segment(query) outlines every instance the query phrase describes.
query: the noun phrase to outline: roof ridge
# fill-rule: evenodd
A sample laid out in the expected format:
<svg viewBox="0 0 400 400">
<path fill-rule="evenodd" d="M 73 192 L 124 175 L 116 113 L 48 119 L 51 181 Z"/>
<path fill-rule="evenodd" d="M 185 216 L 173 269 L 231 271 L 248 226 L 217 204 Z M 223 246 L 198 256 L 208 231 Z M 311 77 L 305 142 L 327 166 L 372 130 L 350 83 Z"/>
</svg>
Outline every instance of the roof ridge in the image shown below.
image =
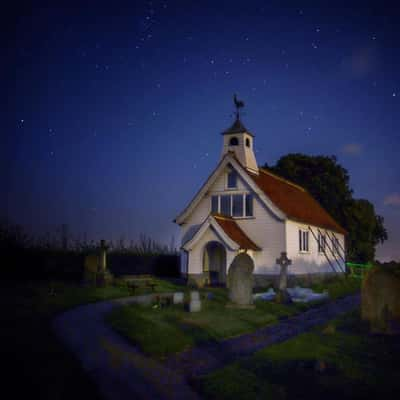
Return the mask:
<svg viewBox="0 0 400 400">
<path fill-rule="evenodd" d="M 306 192 L 308 192 L 305 188 L 297 184 L 279 176 L 263 168 L 259 167 L 259 171 L 272 176 L 277 179 L 282 181 L 303 191 Z"/>
</svg>

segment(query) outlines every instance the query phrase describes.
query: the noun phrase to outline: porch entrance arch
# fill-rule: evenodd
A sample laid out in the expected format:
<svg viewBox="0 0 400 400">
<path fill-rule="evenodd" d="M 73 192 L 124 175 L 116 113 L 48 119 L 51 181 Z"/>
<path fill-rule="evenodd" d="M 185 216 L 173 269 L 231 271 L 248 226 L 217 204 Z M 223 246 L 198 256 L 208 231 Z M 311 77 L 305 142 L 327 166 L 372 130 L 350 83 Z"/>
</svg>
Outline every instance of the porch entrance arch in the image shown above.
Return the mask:
<svg viewBox="0 0 400 400">
<path fill-rule="evenodd" d="M 203 257 L 203 272 L 205 279 L 206 284 L 215 285 L 220 285 L 226 283 L 226 250 L 224 246 L 220 243 L 216 241 L 211 241 L 206 244 L 204 248 Z"/>
</svg>

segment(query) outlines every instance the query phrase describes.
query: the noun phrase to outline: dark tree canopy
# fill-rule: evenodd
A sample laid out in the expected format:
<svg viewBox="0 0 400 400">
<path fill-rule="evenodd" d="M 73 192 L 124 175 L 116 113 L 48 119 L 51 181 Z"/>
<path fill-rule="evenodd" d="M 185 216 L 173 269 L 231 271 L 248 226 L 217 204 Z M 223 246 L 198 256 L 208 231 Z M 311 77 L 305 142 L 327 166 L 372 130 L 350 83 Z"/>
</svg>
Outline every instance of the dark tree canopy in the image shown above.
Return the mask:
<svg viewBox="0 0 400 400">
<path fill-rule="evenodd" d="M 331 215 L 334 219 L 348 231 L 348 235 L 346 239 L 347 249 L 347 257 L 349 261 L 360 262 L 373 261 L 375 256 L 375 247 L 379 242 L 383 243 L 387 238 L 387 233 L 383 223 L 383 217 L 376 214 L 373 204 L 364 199 L 354 199 L 352 190 L 349 185 L 349 172 L 339 164 L 335 156 L 310 156 L 302 154 L 289 154 L 280 158 L 274 166 L 264 165 L 264 168 L 269 169 L 274 173 L 298 184 L 307 189 Z"/>
</svg>

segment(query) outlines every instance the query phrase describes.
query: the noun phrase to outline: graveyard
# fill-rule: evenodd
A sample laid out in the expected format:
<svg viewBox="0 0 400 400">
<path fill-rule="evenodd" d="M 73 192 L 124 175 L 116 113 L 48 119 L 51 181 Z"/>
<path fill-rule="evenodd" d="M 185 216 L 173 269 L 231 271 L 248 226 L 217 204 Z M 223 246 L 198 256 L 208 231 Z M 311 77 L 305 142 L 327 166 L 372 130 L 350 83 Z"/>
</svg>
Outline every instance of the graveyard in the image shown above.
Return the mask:
<svg viewBox="0 0 400 400">
<path fill-rule="evenodd" d="M 108 380 L 128 367 L 145 375 L 134 380 L 139 398 L 153 398 L 139 391 L 144 384 L 162 392 L 165 398 L 175 398 L 171 386 L 178 385 L 179 390 L 206 399 L 246 399 L 269 398 L 275 399 L 320 398 L 366 398 L 383 394 L 389 399 L 399 392 L 399 343 L 387 318 L 397 312 L 392 306 L 392 298 L 382 294 L 382 288 L 373 283 L 376 275 L 385 293 L 397 293 L 398 266 L 371 268 L 366 276 L 350 274 L 304 287 L 287 285 L 286 274 L 281 274 L 274 285 L 266 287 L 249 287 L 246 275 L 240 274 L 240 282 L 232 281 L 233 274 L 228 276 L 229 287 L 195 287 L 182 280 L 152 275 L 114 276 L 108 270 L 106 257 L 102 258 L 102 246 L 98 246 L 98 258 L 87 255 L 80 283 L 59 280 L 12 283 L 3 292 L 7 307 L 5 337 L 16 363 L 13 367 L 19 370 L 26 384 L 18 389 L 26 393 L 40 393 L 40 398 L 50 398 L 56 393 L 59 399 L 73 396 L 76 389 L 67 382 L 73 382 L 87 399 L 104 399 L 104 390 L 90 371 L 98 362 L 88 369 L 87 349 L 93 344 L 95 353 L 102 354 L 103 362 L 101 368 Z M 386 304 L 382 321 L 374 319 L 373 297 L 378 296 Z M 163 393 L 151 372 L 159 369 L 166 375 Z M 313 293 L 309 301 L 286 301 L 288 297 L 294 300 L 298 293 Z M 360 290 L 370 286 L 369 292 L 360 303 Z M 282 271 L 289 263 L 282 257 Z M 316 294 L 324 295 L 318 300 L 312 300 Z M 283 296 L 279 296 L 280 291 L 288 292 Z M 371 322 L 365 320 L 366 314 Z"/>
<path fill-rule="evenodd" d="M 140 348 L 145 353 L 158 359 L 162 359 L 171 354 L 186 350 L 191 347 L 210 342 L 217 342 L 227 338 L 247 333 L 268 325 L 275 324 L 282 320 L 305 311 L 310 308 L 320 305 L 320 301 L 305 303 L 281 304 L 271 301 L 257 300 L 253 309 L 229 307 L 229 297 L 227 288 L 215 288 L 209 287 L 200 290 L 201 308 L 200 312 L 190 312 L 184 304 L 164 304 L 158 301 L 145 305 L 128 305 L 117 309 L 107 316 L 107 322 L 118 332 Z M 328 290 L 330 294 L 330 299 L 335 299 L 358 292 L 360 283 L 357 279 L 345 282 L 335 280 L 326 285 L 315 285 L 316 291 Z M 189 303 L 191 289 L 184 287 L 185 299 Z M 265 287 L 258 289 L 265 292 Z M 160 336 L 164 340 L 159 340 Z"/>
</svg>

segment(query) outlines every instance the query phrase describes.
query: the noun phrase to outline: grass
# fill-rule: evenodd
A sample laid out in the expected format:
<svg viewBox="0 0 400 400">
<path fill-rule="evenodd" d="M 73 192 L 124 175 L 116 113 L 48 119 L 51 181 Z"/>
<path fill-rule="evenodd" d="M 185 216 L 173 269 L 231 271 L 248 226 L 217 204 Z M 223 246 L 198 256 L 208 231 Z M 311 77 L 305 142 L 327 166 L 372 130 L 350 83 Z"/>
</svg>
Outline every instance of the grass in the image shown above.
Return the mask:
<svg viewBox="0 0 400 400">
<path fill-rule="evenodd" d="M 157 358 L 162 359 L 170 354 L 179 352 L 196 345 L 211 341 L 217 341 L 253 331 L 259 328 L 276 322 L 280 319 L 300 312 L 316 304 L 301 304 L 281 305 L 271 302 L 257 301 L 255 310 L 225 308 L 228 298 L 228 290 L 223 288 L 201 289 L 202 298 L 202 310 L 197 313 L 189 313 L 180 305 L 171 306 L 163 309 L 136 305 L 129 305 L 116 309 L 107 316 L 107 322 L 117 331 L 140 348 L 144 353 Z M 207 291 L 213 295 L 212 299 L 205 299 Z"/>
<path fill-rule="evenodd" d="M 6 381 L 12 383 L 13 397 L 47 400 L 65 400 L 76 397 L 88 399 L 99 399 L 100 397 L 94 384 L 88 379 L 79 362 L 62 344 L 51 329 L 51 320 L 57 313 L 82 304 L 115 298 L 129 296 L 126 285 L 114 286 L 102 288 L 82 287 L 78 285 L 68 284 L 61 282 L 34 282 L 23 284 L 8 282 L 4 282 L 1 288 L 2 314 L 2 347 L 3 362 L 15 382 Z M 157 280 L 157 291 L 166 291 L 175 290 L 180 287 L 165 281 Z"/>
<path fill-rule="evenodd" d="M 361 281 L 360 279 L 354 278 L 349 276 L 345 278 L 337 278 L 327 282 L 311 285 L 312 289 L 317 292 L 322 292 L 327 289 L 330 299 L 334 300 L 348 295 L 356 293 L 360 291 Z"/>
<path fill-rule="evenodd" d="M 359 310 L 331 322 L 327 326 L 321 327 L 285 342 L 269 347 L 242 361 L 234 363 L 201 379 L 197 384 L 204 397 L 211 399 L 257 399 L 262 398 L 285 399 L 338 399 L 363 399 L 383 396 L 387 399 L 396 398 L 400 392 L 400 344 L 397 337 L 369 336 L 368 328 L 360 319 Z"/>
</svg>

